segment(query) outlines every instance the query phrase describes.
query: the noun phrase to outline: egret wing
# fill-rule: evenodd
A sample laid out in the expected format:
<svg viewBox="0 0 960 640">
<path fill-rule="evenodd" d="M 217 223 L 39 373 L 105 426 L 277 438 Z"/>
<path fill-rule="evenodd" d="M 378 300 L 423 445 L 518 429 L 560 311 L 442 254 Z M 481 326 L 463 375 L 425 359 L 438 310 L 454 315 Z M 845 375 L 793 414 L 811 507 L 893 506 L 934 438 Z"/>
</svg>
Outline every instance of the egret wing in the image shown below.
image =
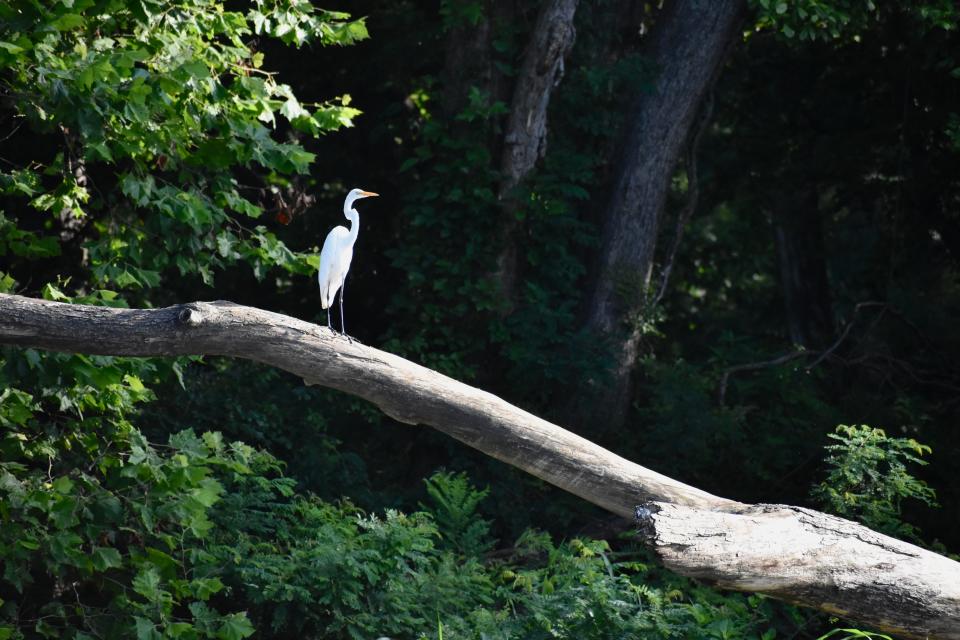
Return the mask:
<svg viewBox="0 0 960 640">
<path fill-rule="evenodd" d="M 352 252 L 349 241 L 349 232 L 344 226 L 337 226 L 329 232 L 325 240 L 320 256 L 318 279 L 321 296 L 321 306 L 326 309 L 330 307 L 348 269 Z"/>
</svg>

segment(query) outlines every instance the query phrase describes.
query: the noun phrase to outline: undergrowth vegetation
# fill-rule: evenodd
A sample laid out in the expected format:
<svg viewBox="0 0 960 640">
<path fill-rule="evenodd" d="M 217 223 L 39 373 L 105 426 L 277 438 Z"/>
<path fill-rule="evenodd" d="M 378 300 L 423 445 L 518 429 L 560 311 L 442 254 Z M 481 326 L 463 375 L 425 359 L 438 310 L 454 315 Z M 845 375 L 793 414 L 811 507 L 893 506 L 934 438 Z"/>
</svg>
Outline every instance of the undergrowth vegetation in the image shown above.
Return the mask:
<svg viewBox="0 0 960 640">
<path fill-rule="evenodd" d="M 630 531 L 607 542 L 578 536 L 562 539 L 532 528 L 507 541 L 493 539 L 491 522 L 480 510 L 490 491 L 473 487 L 466 475 L 439 471 L 426 479 L 422 502 L 415 511 L 366 512 L 345 500 L 327 501 L 301 489 L 275 456 L 212 432 L 181 431 L 153 444 L 129 421 L 152 396 L 140 379 L 156 373 L 153 362 L 54 355 L 59 370 L 70 369 L 76 382 L 65 391 L 50 392 L 47 368 L 28 350 L 22 360 L 8 357 L 0 377 L 6 388 L 0 399 L 0 564 L 0 638 L 218 638 L 233 640 L 248 637 L 435 638 L 440 628 L 447 638 L 775 638 L 778 632 L 795 633 L 810 623 L 810 614 L 759 596 L 721 593 L 659 569 Z M 901 499 L 912 497 L 931 502 L 932 491 L 909 474 L 906 465 L 926 449 L 913 441 L 886 438 L 879 429 L 840 427 L 830 451 L 831 476 L 815 491 L 832 510 L 896 534 L 916 535 L 898 520 Z"/>
<path fill-rule="evenodd" d="M 772 633 L 771 604 L 760 596 L 723 595 L 658 570 L 630 537 L 612 543 L 580 538 L 562 541 L 532 529 L 496 551 L 489 524 L 477 511 L 487 492 L 473 488 L 463 474 L 437 473 L 426 480 L 426 500 L 416 512 L 368 514 L 346 501 L 331 503 L 300 491 L 275 457 L 239 442 L 227 443 L 219 432 L 180 431 L 161 444 L 148 442 L 123 414 L 145 398 L 138 377 L 116 371 L 113 379 L 84 384 L 82 401 L 61 409 L 50 404 L 56 399 L 9 388 L 0 399 L 3 460 L 0 464 L 0 561 L 0 636 L 4 638 L 190 638 L 301 637 L 352 638 L 392 637 L 433 638 L 440 622 L 448 638 L 496 638 L 739 637 L 748 633 Z M 61 416 L 53 423 L 40 417 L 43 410 Z"/>
</svg>

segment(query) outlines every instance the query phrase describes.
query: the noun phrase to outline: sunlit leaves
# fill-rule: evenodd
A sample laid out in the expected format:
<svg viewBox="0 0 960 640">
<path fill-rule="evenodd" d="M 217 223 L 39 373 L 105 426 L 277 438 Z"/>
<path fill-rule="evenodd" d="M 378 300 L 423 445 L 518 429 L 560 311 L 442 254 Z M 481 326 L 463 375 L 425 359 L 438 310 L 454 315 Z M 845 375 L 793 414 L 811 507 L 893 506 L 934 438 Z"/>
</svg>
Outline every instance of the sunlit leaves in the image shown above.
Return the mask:
<svg viewBox="0 0 960 640">
<path fill-rule="evenodd" d="M 13 107 L 38 133 L 60 137 L 63 146 L 58 159 L 38 158 L 29 166 L 0 175 L 0 191 L 27 199 L 21 203 L 61 219 L 91 218 L 74 226 L 86 241 L 90 280 L 121 290 L 156 287 L 171 268 L 212 283 L 216 271 L 258 253 L 242 226 L 234 227 L 233 216 L 255 217 L 261 214 L 260 187 L 234 182 L 237 170 L 283 175 L 306 173 L 315 157 L 297 142 L 277 142 L 272 131 L 278 113 L 303 134 L 315 136 L 350 125 L 359 111 L 349 106 L 349 95 L 312 105 L 300 102 L 289 87 L 264 70 L 264 53 L 253 49 L 250 34 L 272 35 L 297 46 L 310 40 L 329 45 L 346 45 L 368 36 L 362 21 L 351 21 L 348 14 L 319 10 L 302 0 L 258 1 L 245 13 L 228 10 L 217 0 L 146 1 L 126 4 L 75 2 L 44 5 L 18 0 L 0 9 L 0 61 L 11 70 L 8 80 Z M 18 244 L 1 247 L 29 260 L 56 255 L 51 247 L 23 235 Z M 37 179 L 37 172 L 63 175 L 58 187 Z M 220 232 L 232 227 L 234 248 L 225 251 Z M 258 274 L 277 266 L 290 270 L 292 262 L 253 265 Z M 8 211 L 7 217 L 15 226 L 21 213 Z M 107 173 L 93 167 L 99 163 L 111 168 Z"/>
<path fill-rule="evenodd" d="M 28 633 L 31 624 L 20 619 L 39 612 L 44 618 L 44 634 L 50 637 L 101 637 L 118 624 L 143 637 L 240 638 L 249 636 L 254 629 L 242 612 L 223 614 L 223 603 L 199 606 L 225 589 L 208 554 L 199 546 L 214 526 L 209 511 L 222 499 L 224 488 L 218 477 L 249 473 L 253 450 L 239 443 L 227 444 L 219 434 L 183 432 L 170 437 L 167 447 L 158 448 L 133 428 L 126 419 L 136 405 L 154 398 L 143 382 L 154 379 L 163 363 L 92 356 L 38 353 L 28 349 L 9 356 L 0 369 L 0 383 L 6 388 L 0 396 L 0 567 L 0 584 L 11 604 L 0 608 L 0 628 L 16 628 Z M 58 287 L 47 285 L 47 298 L 70 300 Z M 112 298 L 111 292 L 100 292 L 103 304 Z M 12 379 L 31 392 L 13 387 Z M 68 592 L 60 584 L 73 585 Z"/>
<path fill-rule="evenodd" d="M 756 15 L 755 29 L 774 29 L 788 39 L 811 40 L 824 40 L 846 38 L 855 40 L 877 20 L 880 12 L 898 10 L 917 19 L 922 28 L 956 29 L 960 20 L 960 10 L 952 0 L 917 0 L 889 5 L 868 0 L 833 0 L 829 2 L 818 0 L 750 0 L 749 4 Z"/>
<path fill-rule="evenodd" d="M 369 37 L 363 19 L 351 21 L 349 14 L 315 9 L 308 0 L 255 0 L 255 8 L 248 13 L 247 18 L 252 24 L 255 33 L 269 35 L 280 39 L 285 43 L 299 46 L 308 41 L 314 39 L 326 45 L 349 45 Z"/>
<path fill-rule="evenodd" d="M 56 637 L 72 636 L 76 631 L 102 635 L 104 611 L 114 620 L 124 620 L 139 633 L 159 637 L 247 637 L 254 629 L 243 613 L 220 614 L 217 608 L 192 606 L 199 601 L 207 601 L 225 588 L 208 556 L 198 548 L 184 555 L 182 545 L 199 545 L 213 526 L 208 514 L 222 494 L 222 486 L 213 476 L 214 471 L 231 474 L 248 473 L 249 447 L 225 444 L 218 435 L 184 433 L 170 438 L 170 445 L 162 453 L 124 423 L 95 416 L 64 424 L 52 438 L 30 420 L 41 407 L 22 392 L 11 391 L 0 397 L 3 460 L 0 464 L 0 562 L 6 568 L 0 580 L 24 613 L 40 605 L 50 632 Z M 66 595 L 54 585 L 67 579 L 79 590 Z M 17 609 L 0 608 L 0 624 L 17 622 L 9 614 Z M 193 619 L 182 616 L 188 603 L 203 615 Z M 19 594 L 32 584 L 31 598 L 21 601 Z M 58 609 L 67 597 L 70 610 Z"/>
<path fill-rule="evenodd" d="M 827 509 L 839 515 L 858 519 L 871 528 L 893 535 L 918 540 L 918 528 L 901 520 L 902 503 L 906 500 L 917 500 L 931 506 L 936 506 L 936 493 L 926 482 L 913 476 L 907 464 L 927 465 L 920 457 L 931 452 L 931 448 L 911 438 L 890 438 L 883 430 L 863 425 L 857 426 L 839 425 L 829 437 L 838 443 L 825 447 L 829 454 L 826 459 L 830 469 L 828 477 L 813 489 L 813 496 Z"/>
</svg>

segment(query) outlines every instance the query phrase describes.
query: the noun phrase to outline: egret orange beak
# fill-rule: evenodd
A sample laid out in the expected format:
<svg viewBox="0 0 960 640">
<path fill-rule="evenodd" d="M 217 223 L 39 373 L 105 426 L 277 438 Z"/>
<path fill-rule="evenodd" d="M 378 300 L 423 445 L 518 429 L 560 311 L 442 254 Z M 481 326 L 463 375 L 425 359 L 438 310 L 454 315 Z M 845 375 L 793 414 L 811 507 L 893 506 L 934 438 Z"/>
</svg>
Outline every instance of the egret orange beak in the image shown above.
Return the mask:
<svg viewBox="0 0 960 640">
<path fill-rule="evenodd" d="M 372 192 L 367 191 L 363 191 L 362 190 L 361 195 L 365 197 L 377 197 L 380 195 L 379 194 Z"/>
</svg>

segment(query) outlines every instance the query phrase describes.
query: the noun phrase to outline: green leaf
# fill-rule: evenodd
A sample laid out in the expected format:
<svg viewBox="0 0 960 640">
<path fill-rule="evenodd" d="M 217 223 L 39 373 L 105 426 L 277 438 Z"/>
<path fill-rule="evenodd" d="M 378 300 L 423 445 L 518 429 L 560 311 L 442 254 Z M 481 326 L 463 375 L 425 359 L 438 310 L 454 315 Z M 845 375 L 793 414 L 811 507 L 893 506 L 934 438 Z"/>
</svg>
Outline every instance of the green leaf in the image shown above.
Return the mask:
<svg viewBox="0 0 960 640">
<path fill-rule="evenodd" d="M 124 376 L 123 380 L 126 382 L 132 391 L 139 393 L 146 391 L 146 389 L 139 377 L 128 374 Z"/>
<path fill-rule="evenodd" d="M 221 591 L 225 587 L 219 578 L 213 578 L 206 578 L 196 579 L 191 582 L 191 585 L 197 598 L 204 601 L 209 599 L 209 597 Z"/>
<path fill-rule="evenodd" d="M 245 613 L 234 613 L 225 617 L 221 626 L 217 632 L 217 637 L 226 640 L 241 640 L 252 635 L 255 630 L 251 623 L 247 618 Z"/>
<path fill-rule="evenodd" d="M 17 426 L 25 426 L 32 417 L 36 406 L 31 395 L 19 390 L 11 388 L 6 388 L 0 395 L 0 424 L 6 427 Z"/>
<path fill-rule="evenodd" d="M 291 97 L 280 107 L 280 113 L 292 122 L 295 119 L 308 114 L 302 107 L 295 97 Z"/>
<path fill-rule="evenodd" d="M 167 625 L 165 631 L 168 637 L 173 638 L 178 638 L 185 635 L 192 638 L 197 637 L 196 630 L 192 624 L 185 622 L 175 622 Z"/>
<path fill-rule="evenodd" d="M 117 549 L 108 547 L 95 547 L 92 556 L 93 565 L 97 570 L 102 571 L 112 568 L 118 568 L 122 566 L 121 555 Z"/>
<path fill-rule="evenodd" d="M 160 583 L 160 576 L 156 568 L 151 566 L 143 569 L 136 575 L 132 581 L 132 585 L 135 591 L 151 602 L 159 600 L 161 594 Z"/>
<path fill-rule="evenodd" d="M 285 157 L 293 164 L 296 172 L 301 173 L 305 173 L 308 171 L 310 163 L 312 163 L 316 157 L 315 154 L 311 153 L 299 148 L 291 148 Z"/>
<path fill-rule="evenodd" d="M 73 481 L 69 478 L 65 476 L 62 476 L 53 481 L 53 487 L 56 492 L 63 494 L 68 494 L 72 489 L 74 485 Z"/>
<path fill-rule="evenodd" d="M 16 285 L 16 281 L 13 277 L 6 273 L 0 271 L 0 293 L 8 293 L 14 290 Z"/>
<path fill-rule="evenodd" d="M 164 575 L 173 576 L 180 564 L 170 555 L 158 549 L 151 547 L 147 547 L 145 551 L 147 559 Z"/>
<path fill-rule="evenodd" d="M 201 486 L 193 491 L 193 497 L 205 507 L 210 507 L 218 501 L 223 491 L 222 485 L 217 481 L 211 478 L 207 478 L 201 482 Z"/>
<path fill-rule="evenodd" d="M 154 624 L 151 620 L 137 616 L 135 619 L 135 625 L 137 640 L 162 640 L 162 635 L 156 629 Z"/>
<path fill-rule="evenodd" d="M 219 432 L 204 432 L 201 437 L 205 445 L 213 452 L 220 452 L 223 448 L 223 435 Z"/>
<path fill-rule="evenodd" d="M 197 79 L 202 79 L 209 76 L 209 69 L 206 64 L 198 60 L 191 60 L 185 63 L 180 67 L 191 77 Z"/>
<path fill-rule="evenodd" d="M 54 301 L 70 301 L 69 297 L 67 296 L 55 286 L 48 282 L 41 291 L 41 295 L 44 299 Z"/>
<path fill-rule="evenodd" d="M 85 21 L 82 15 L 74 13 L 67 13 L 59 17 L 50 24 L 58 31 L 67 31 L 83 25 Z"/>
</svg>

